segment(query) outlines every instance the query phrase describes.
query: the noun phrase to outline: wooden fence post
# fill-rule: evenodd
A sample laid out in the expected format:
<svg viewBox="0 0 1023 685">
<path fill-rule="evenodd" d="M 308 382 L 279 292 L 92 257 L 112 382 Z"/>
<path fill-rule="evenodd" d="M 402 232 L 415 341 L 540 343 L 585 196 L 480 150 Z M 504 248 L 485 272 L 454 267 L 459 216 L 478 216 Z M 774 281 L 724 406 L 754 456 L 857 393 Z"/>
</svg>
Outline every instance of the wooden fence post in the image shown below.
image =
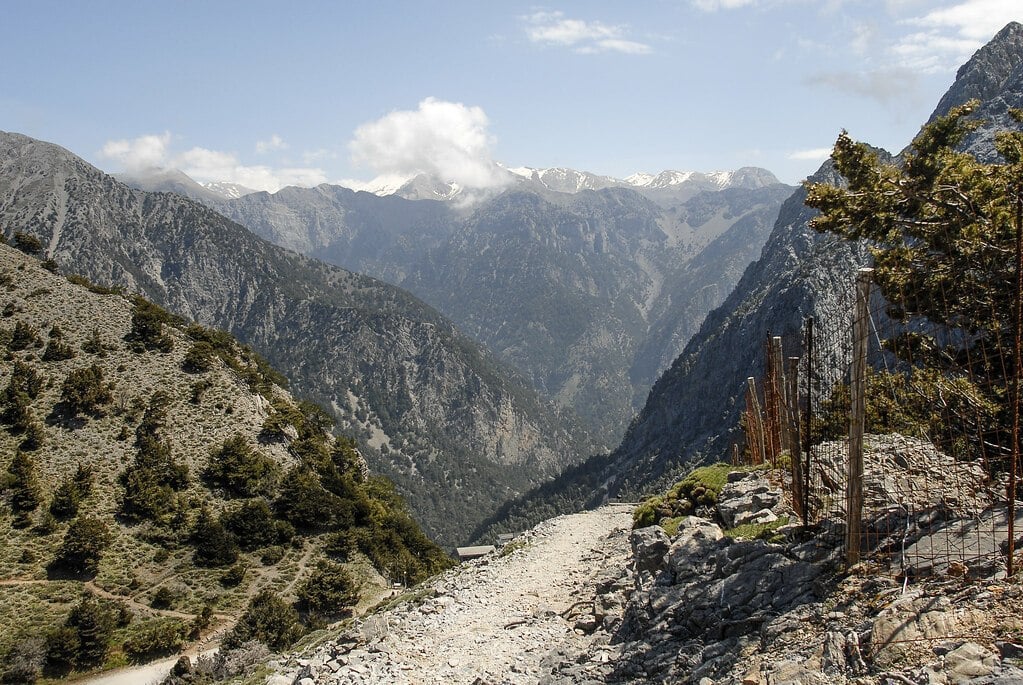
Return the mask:
<svg viewBox="0 0 1023 685">
<path fill-rule="evenodd" d="M 785 378 L 786 383 L 785 402 L 786 410 L 784 418 L 788 440 L 784 447 L 788 452 L 790 459 L 792 483 L 792 497 L 793 507 L 798 516 L 805 521 L 806 517 L 804 510 L 804 493 L 802 467 L 799 415 L 798 388 L 798 375 L 799 357 L 788 357 Z"/>
<path fill-rule="evenodd" d="M 847 529 L 846 540 L 846 558 L 848 568 L 860 561 L 862 508 L 863 502 L 862 482 L 863 476 L 863 437 L 865 429 L 865 384 L 867 347 L 869 331 L 869 303 L 872 269 L 859 269 L 856 280 L 856 300 L 853 324 L 853 353 L 850 380 L 850 394 L 851 398 L 848 472 L 846 496 Z"/>
<path fill-rule="evenodd" d="M 751 450 L 752 464 L 758 464 L 763 463 L 766 455 L 763 417 L 757 393 L 755 377 L 747 377 L 747 392 L 746 396 L 748 417 L 748 438 Z"/>
</svg>

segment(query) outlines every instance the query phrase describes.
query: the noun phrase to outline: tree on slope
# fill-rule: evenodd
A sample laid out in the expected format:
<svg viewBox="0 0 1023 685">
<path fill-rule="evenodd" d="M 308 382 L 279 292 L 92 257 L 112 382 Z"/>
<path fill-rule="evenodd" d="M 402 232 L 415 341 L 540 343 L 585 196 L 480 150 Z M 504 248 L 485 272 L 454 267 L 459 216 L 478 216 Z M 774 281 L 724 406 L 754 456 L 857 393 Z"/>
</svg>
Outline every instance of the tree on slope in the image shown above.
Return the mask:
<svg viewBox="0 0 1023 685">
<path fill-rule="evenodd" d="M 995 429 L 1000 444 L 1006 444 L 1006 394 L 1011 377 L 1016 273 L 1016 234 L 1023 215 L 1023 131 L 1003 131 L 994 137 L 1000 160 L 988 164 L 958 149 L 968 134 L 979 126 L 975 101 L 959 107 L 923 128 L 899 164 L 882 162 L 872 148 L 841 132 L 831 157 L 848 185 L 809 184 L 806 204 L 821 211 L 811 224 L 819 231 L 870 241 L 875 264 L 874 280 L 889 303 L 889 316 L 907 323 L 931 322 L 929 326 L 916 326 L 885 345 L 902 360 L 919 368 L 931 368 L 976 384 L 977 401 L 991 401 L 1003 408 Z M 1012 115 L 1023 123 L 1023 111 Z"/>
</svg>

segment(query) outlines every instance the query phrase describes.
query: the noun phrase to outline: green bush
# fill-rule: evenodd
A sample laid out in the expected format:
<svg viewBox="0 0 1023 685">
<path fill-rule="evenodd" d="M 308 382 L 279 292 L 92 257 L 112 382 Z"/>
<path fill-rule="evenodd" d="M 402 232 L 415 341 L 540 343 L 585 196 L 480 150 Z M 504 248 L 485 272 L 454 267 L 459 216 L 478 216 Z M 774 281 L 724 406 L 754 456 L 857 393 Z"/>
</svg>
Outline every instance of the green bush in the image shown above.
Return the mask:
<svg viewBox="0 0 1023 685">
<path fill-rule="evenodd" d="M 714 507 L 730 472 L 741 469 L 726 463 L 719 463 L 696 468 L 682 480 L 674 484 L 664 495 L 651 497 L 637 507 L 633 515 L 633 527 L 638 528 L 653 525 L 665 519 L 673 519 L 690 515 L 699 507 Z"/>
<path fill-rule="evenodd" d="M 28 324 L 21 321 L 17 321 L 7 345 L 9 351 L 20 351 L 28 348 L 41 346 L 42 342 L 36 330 Z"/>
<path fill-rule="evenodd" d="M 102 341 L 98 328 L 94 327 L 89 337 L 82 343 L 81 348 L 84 352 L 98 356 L 102 358 L 106 356 L 107 352 L 106 348 Z"/>
<path fill-rule="evenodd" d="M 279 469 L 273 460 L 252 448 L 241 434 L 237 434 L 227 440 L 211 454 L 208 466 L 203 475 L 212 484 L 223 488 L 231 495 L 237 497 L 253 497 L 270 491 L 279 474 Z"/>
<path fill-rule="evenodd" d="M 261 499 L 246 500 L 227 510 L 221 516 L 221 522 L 238 540 L 243 550 L 250 551 L 263 547 L 287 542 L 293 533 L 293 531 L 279 525 L 267 503 Z"/>
<path fill-rule="evenodd" d="M 186 625 L 178 619 L 170 618 L 159 618 L 145 623 L 138 627 L 133 632 L 123 643 L 124 650 L 129 659 L 135 662 L 141 662 L 148 661 L 156 657 L 172 654 L 178 651 L 184 643 L 187 630 Z"/>
<path fill-rule="evenodd" d="M 109 651 L 110 642 L 116 623 L 116 617 L 113 611 L 101 604 L 91 593 L 87 593 L 72 609 L 64 625 L 77 632 L 77 648 L 74 660 L 77 667 L 89 667 L 101 664 Z"/>
<path fill-rule="evenodd" d="M 78 576 L 95 575 L 102 554 L 112 541 L 112 535 L 104 522 L 95 518 L 79 516 L 70 525 L 53 562 L 53 568 L 66 571 Z"/>
<path fill-rule="evenodd" d="M 22 515 L 35 510 L 42 501 L 42 492 L 36 476 L 36 466 L 33 457 L 17 449 L 8 470 L 10 475 L 8 490 L 10 491 L 11 505 L 15 513 Z"/>
<path fill-rule="evenodd" d="M 205 341 L 196 341 L 190 348 L 186 354 L 182 362 L 182 367 L 186 372 L 193 373 L 203 373 L 212 369 L 216 356 L 216 351 L 211 344 Z"/>
<path fill-rule="evenodd" d="M 15 231 L 13 238 L 13 245 L 18 249 L 28 254 L 35 255 L 41 254 L 43 247 L 41 240 L 36 236 L 23 231 Z"/>
<path fill-rule="evenodd" d="M 100 406 L 112 402 L 112 396 L 109 388 L 105 385 L 102 369 L 95 364 L 85 368 L 72 370 L 63 383 L 61 397 L 62 401 L 66 403 L 73 414 L 97 412 Z"/>
<path fill-rule="evenodd" d="M 233 537 L 215 517 L 204 507 L 200 512 L 191 538 L 194 548 L 194 560 L 197 565 L 217 567 L 231 565 L 238 559 L 238 547 Z"/>
<path fill-rule="evenodd" d="M 172 317 L 168 312 L 155 304 L 141 297 L 136 296 L 134 303 L 130 332 L 124 338 L 134 351 L 140 352 L 144 350 L 170 352 L 173 348 L 173 339 L 168 335 L 164 333 L 164 325 L 172 322 Z"/>
<path fill-rule="evenodd" d="M 258 640 L 274 651 L 281 651 L 292 645 L 302 634 L 303 630 L 299 622 L 299 616 L 296 610 L 270 590 L 262 590 L 252 598 L 245 612 L 233 629 L 224 637 L 222 648 L 227 650 L 234 649 L 251 640 Z"/>
<path fill-rule="evenodd" d="M 339 563 L 326 560 L 321 560 L 315 569 L 300 585 L 297 592 L 300 605 L 305 611 L 321 616 L 332 618 L 348 614 L 359 599 L 360 583 Z"/>
<path fill-rule="evenodd" d="M 73 358 L 75 353 L 71 346 L 60 339 L 51 337 L 42 355 L 42 360 L 46 362 L 55 361 L 61 361 Z"/>
</svg>

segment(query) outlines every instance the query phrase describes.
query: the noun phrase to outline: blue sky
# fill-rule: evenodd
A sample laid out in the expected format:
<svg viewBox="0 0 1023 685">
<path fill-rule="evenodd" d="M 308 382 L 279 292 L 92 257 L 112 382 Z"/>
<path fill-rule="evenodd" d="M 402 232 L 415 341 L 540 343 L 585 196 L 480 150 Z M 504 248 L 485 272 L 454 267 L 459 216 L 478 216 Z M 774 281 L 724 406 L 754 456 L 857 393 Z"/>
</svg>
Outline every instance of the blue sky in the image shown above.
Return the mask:
<svg viewBox="0 0 1023 685">
<path fill-rule="evenodd" d="M 0 128 L 55 142 L 111 173 L 153 165 L 179 167 L 200 180 L 229 180 L 270 191 L 286 184 L 309 185 L 433 170 L 465 184 L 488 184 L 492 161 L 512 166 L 562 166 L 620 177 L 666 169 L 710 171 L 762 165 L 792 184 L 814 171 L 842 127 L 860 139 L 894 150 L 905 146 L 950 84 L 959 65 L 1010 20 L 1023 20 L 1018 0 L 652 0 L 539 4 L 474 0 L 441 2 L 156 2 L 0 0 L 7 30 L 0 44 Z"/>
</svg>

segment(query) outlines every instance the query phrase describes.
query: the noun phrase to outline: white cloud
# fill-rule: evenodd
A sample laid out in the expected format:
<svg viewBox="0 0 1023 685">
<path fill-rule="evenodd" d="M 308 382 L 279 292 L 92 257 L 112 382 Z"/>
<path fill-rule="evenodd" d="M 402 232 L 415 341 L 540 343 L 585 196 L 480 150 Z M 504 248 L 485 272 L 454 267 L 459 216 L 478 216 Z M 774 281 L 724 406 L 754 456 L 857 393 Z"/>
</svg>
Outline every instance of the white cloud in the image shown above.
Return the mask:
<svg viewBox="0 0 1023 685">
<path fill-rule="evenodd" d="M 903 20 L 903 24 L 915 27 L 915 31 L 900 38 L 891 51 L 904 67 L 927 73 L 940 72 L 957 67 L 1008 23 L 1022 18 L 1018 0 L 962 0 L 937 9 L 931 9 L 922 15 Z"/>
<path fill-rule="evenodd" d="M 787 158 L 792 160 L 807 161 L 822 161 L 831 156 L 832 148 L 814 148 L 812 149 L 799 150 L 788 153 Z"/>
<path fill-rule="evenodd" d="M 824 85 L 837 90 L 872 99 L 887 105 L 904 103 L 917 97 L 919 92 L 918 75 L 914 70 L 903 67 L 864 72 L 856 72 L 840 71 L 816 73 L 806 78 L 805 82 L 810 85 Z"/>
<path fill-rule="evenodd" d="M 220 181 L 237 183 L 252 189 L 274 192 L 287 185 L 313 186 L 326 181 L 326 176 L 320 168 L 293 167 L 275 168 L 265 165 L 246 166 L 232 153 L 197 147 L 178 153 L 170 151 L 171 134 L 167 132 L 161 135 L 146 135 L 133 139 L 112 140 L 106 143 L 101 150 L 102 156 L 118 163 L 128 172 L 143 172 L 156 168 L 177 168 L 198 182 Z"/>
<path fill-rule="evenodd" d="M 103 157 L 115 160 L 128 170 L 137 171 L 163 166 L 166 159 L 168 145 L 172 139 L 169 131 L 159 135 L 146 135 L 131 139 L 112 140 L 105 143 L 101 151 Z"/>
<path fill-rule="evenodd" d="M 691 4 L 698 9 L 705 12 L 714 12 L 720 10 L 729 10 L 754 5 L 757 0 L 691 0 Z"/>
<path fill-rule="evenodd" d="M 276 134 L 272 134 L 268 140 L 261 140 L 256 142 L 256 152 L 262 154 L 273 151 L 283 150 L 288 148 L 288 146 L 280 136 Z"/>
<path fill-rule="evenodd" d="M 608 25 L 598 21 L 588 21 L 566 18 L 563 12 L 537 12 L 524 17 L 527 24 L 526 33 L 531 42 L 563 47 L 569 47 L 582 54 L 591 54 L 605 52 L 618 52 L 628 54 L 646 54 L 652 51 L 649 45 L 626 38 L 626 27 Z"/>
<path fill-rule="evenodd" d="M 420 102 L 417 110 L 394 111 L 377 120 L 358 126 L 349 145 L 352 160 L 355 164 L 367 167 L 380 176 L 409 177 L 422 173 L 434 175 L 446 182 L 455 182 L 461 185 L 481 188 L 498 186 L 505 182 L 505 177 L 491 158 L 490 149 L 493 141 L 488 131 L 489 120 L 481 107 L 471 107 L 430 97 Z"/>
</svg>

